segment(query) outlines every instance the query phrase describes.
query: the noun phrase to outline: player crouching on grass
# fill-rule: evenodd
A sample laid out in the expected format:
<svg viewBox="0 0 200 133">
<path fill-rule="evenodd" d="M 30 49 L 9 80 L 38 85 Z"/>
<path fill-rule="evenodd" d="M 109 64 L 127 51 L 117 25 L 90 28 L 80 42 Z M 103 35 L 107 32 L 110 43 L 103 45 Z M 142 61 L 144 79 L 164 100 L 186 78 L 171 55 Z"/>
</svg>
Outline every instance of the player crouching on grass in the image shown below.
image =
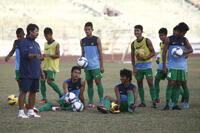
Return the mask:
<svg viewBox="0 0 200 133">
<path fill-rule="evenodd" d="M 131 113 L 135 110 L 137 97 L 137 93 L 138 93 L 137 89 L 135 85 L 131 83 L 132 77 L 132 71 L 127 69 L 124 69 L 120 70 L 120 77 L 121 83 L 116 86 L 115 85 L 114 91 L 115 89 L 116 98 L 117 100 L 114 99 L 109 96 L 106 96 L 104 99 L 103 104 L 103 108 L 102 106 L 98 106 L 97 108 L 100 112 L 104 113 L 108 113 L 109 111 L 112 113 L 114 113 L 127 112 L 127 111 Z"/>
<path fill-rule="evenodd" d="M 68 79 L 63 82 L 63 86 L 64 92 L 66 94 L 69 92 L 71 92 L 75 94 L 77 98 L 79 98 L 83 104 L 84 105 L 85 105 L 84 98 L 85 82 L 81 77 L 80 79 L 81 69 L 81 68 L 77 66 L 73 66 L 71 70 L 71 78 Z M 46 103 L 38 108 L 37 109 L 38 112 L 47 111 L 51 110 L 51 109 L 55 111 L 56 110 L 72 110 L 71 104 L 67 103 L 64 99 L 64 96 L 59 99 L 60 100 L 55 100 L 51 102 Z"/>
</svg>

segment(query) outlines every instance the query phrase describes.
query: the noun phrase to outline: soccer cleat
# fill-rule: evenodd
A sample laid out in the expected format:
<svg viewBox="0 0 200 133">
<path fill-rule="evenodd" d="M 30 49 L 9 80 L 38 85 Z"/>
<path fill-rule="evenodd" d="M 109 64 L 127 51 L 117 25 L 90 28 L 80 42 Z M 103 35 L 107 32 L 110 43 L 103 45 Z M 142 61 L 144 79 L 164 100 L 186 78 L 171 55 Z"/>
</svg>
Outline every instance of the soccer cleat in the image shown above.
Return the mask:
<svg viewBox="0 0 200 133">
<path fill-rule="evenodd" d="M 86 108 L 94 108 L 96 106 L 93 104 L 88 104 L 87 103 Z"/>
<path fill-rule="evenodd" d="M 61 108 L 59 107 L 52 107 L 52 111 L 61 110 Z"/>
<path fill-rule="evenodd" d="M 137 106 L 139 107 L 147 107 L 145 106 L 147 105 L 142 103 Z"/>
<path fill-rule="evenodd" d="M 25 113 L 19 113 L 18 116 L 18 118 L 26 119 L 29 118 Z"/>
<path fill-rule="evenodd" d="M 35 113 L 39 113 L 39 110 L 38 109 L 34 107 L 33 110 Z"/>
<path fill-rule="evenodd" d="M 181 110 L 181 108 L 177 105 L 172 108 L 174 110 Z"/>
<path fill-rule="evenodd" d="M 134 112 L 136 107 L 132 105 L 128 107 L 128 112 L 130 113 Z"/>
<path fill-rule="evenodd" d="M 174 102 L 172 102 L 169 106 L 172 108 L 174 106 Z"/>
<path fill-rule="evenodd" d="M 103 101 L 100 101 L 99 104 L 99 106 L 103 107 Z"/>
<path fill-rule="evenodd" d="M 185 103 L 184 104 L 183 108 L 185 109 L 189 108 L 189 104 L 187 102 Z"/>
<path fill-rule="evenodd" d="M 161 110 L 165 111 L 169 110 L 169 108 L 170 110 L 169 105 L 167 105 Z"/>
<path fill-rule="evenodd" d="M 156 103 L 153 103 L 152 106 L 152 108 L 157 108 Z"/>
<path fill-rule="evenodd" d="M 160 104 L 161 103 L 160 99 L 155 101 L 157 102 L 155 103 L 159 103 Z"/>
<path fill-rule="evenodd" d="M 107 113 L 109 112 L 108 109 L 104 108 L 106 107 L 101 106 L 97 106 L 98 111 L 99 111 L 106 114 Z"/>
<path fill-rule="evenodd" d="M 42 99 L 39 103 L 43 104 L 47 103 L 47 100 Z"/>
<path fill-rule="evenodd" d="M 182 96 L 181 101 L 181 103 L 184 103 L 185 100 L 184 96 Z"/>
<path fill-rule="evenodd" d="M 114 103 L 111 104 L 110 112 L 114 114 L 116 114 L 120 113 L 120 110 L 118 105 Z"/>
<path fill-rule="evenodd" d="M 39 118 L 41 117 L 34 112 L 30 113 L 28 111 L 28 117 L 31 118 Z"/>
</svg>

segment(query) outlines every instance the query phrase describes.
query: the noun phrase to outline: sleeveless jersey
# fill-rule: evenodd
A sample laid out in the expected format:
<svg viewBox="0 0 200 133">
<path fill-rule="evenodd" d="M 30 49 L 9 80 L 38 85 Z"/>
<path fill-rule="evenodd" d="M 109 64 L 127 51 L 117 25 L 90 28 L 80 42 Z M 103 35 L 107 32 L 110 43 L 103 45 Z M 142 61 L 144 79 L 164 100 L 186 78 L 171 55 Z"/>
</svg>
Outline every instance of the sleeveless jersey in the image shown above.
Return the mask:
<svg viewBox="0 0 200 133">
<path fill-rule="evenodd" d="M 164 44 L 164 42 L 161 42 L 160 45 L 160 53 L 161 57 L 160 58 L 160 62 L 158 66 L 158 69 L 161 70 L 163 69 L 163 66 L 162 55 Z M 167 67 L 168 57 L 168 52 L 167 50 L 166 57 L 166 65 Z"/>
<path fill-rule="evenodd" d="M 15 65 L 15 70 L 19 70 L 20 64 L 20 51 L 19 50 L 20 40 L 15 40 L 14 42 L 15 48 L 16 46 L 15 50 L 16 54 Z"/>
<path fill-rule="evenodd" d="M 76 83 L 73 83 L 71 78 L 70 78 L 65 81 L 68 85 L 68 90 L 69 92 L 73 92 L 76 96 L 78 98 L 80 93 L 81 85 L 81 79 L 80 77 Z"/>
<path fill-rule="evenodd" d="M 128 87 L 125 87 L 124 84 L 120 83 L 122 84 L 118 84 L 117 87 L 119 91 L 120 95 L 120 100 L 123 101 L 127 101 L 128 99 L 128 90 L 133 90 L 135 87 L 135 85 L 131 83 L 130 83 Z"/>
</svg>

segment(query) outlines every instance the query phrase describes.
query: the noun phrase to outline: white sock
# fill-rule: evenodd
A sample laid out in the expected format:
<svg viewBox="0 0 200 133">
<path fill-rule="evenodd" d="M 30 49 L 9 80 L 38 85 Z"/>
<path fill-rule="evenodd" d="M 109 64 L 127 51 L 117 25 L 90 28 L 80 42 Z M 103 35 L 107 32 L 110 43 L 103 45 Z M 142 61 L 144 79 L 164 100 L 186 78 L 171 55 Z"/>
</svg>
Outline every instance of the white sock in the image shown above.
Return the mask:
<svg viewBox="0 0 200 133">
<path fill-rule="evenodd" d="M 24 114 L 24 110 L 22 109 L 23 110 L 19 110 L 19 114 Z"/>
<path fill-rule="evenodd" d="M 34 113 L 33 109 L 29 109 L 28 112 L 30 114 Z"/>
</svg>

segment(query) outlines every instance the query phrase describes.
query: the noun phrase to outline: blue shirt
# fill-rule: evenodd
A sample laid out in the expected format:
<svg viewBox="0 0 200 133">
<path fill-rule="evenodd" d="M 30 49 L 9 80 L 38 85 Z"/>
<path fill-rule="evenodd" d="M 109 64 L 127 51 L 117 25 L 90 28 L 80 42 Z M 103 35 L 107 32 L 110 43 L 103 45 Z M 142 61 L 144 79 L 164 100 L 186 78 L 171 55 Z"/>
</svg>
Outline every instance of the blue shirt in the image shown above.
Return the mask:
<svg viewBox="0 0 200 133">
<path fill-rule="evenodd" d="M 127 101 L 128 99 L 128 90 L 133 90 L 136 86 L 134 84 L 130 83 L 128 87 L 125 87 L 124 84 L 120 83 L 122 84 L 118 84 L 116 87 L 118 88 L 120 95 L 120 100 L 123 101 Z"/>
<path fill-rule="evenodd" d="M 38 43 L 33 39 L 32 40 L 29 36 L 25 36 L 27 37 L 21 41 L 19 46 L 20 56 L 20 62 L 19 77 L 21 78 L 38 79 L 40 78 L 40 66 L 41 62 L 40 60 L 36 58 L 30 59 L 28 57 L 29 54 L 32 54 L 41 55 L 40 47 Z"/>
<path fill-rule="evenodd" d="M 15 64 L 15 70 L 19 70 L 20 62 L 20 55 L 19 48 L 20 40 L 15 40 L 14 42 L 16 55 Z"/>
<path fill-rule="evenodd" d="M 141 70 L 143 70 L 151 68 L 152 70 L 152 62 L 147 62 L 143 63 L 136 63 L 136 69 Z"/>
<path fill-rule="evenodd" d="M 84 49 L 84 54 L 86 59 L 87 57 L 88 62 L 88 66 L 86 68 L 87 70 L 91 70 L 100 68 L 100 60 L 99 56 L 98 47 L 97 41 L 98 37 L 94 36 L 93 36 L 90 38 L 86 37 L 81 40 L 82 42 L 82 46 Z"/>
</svg>

